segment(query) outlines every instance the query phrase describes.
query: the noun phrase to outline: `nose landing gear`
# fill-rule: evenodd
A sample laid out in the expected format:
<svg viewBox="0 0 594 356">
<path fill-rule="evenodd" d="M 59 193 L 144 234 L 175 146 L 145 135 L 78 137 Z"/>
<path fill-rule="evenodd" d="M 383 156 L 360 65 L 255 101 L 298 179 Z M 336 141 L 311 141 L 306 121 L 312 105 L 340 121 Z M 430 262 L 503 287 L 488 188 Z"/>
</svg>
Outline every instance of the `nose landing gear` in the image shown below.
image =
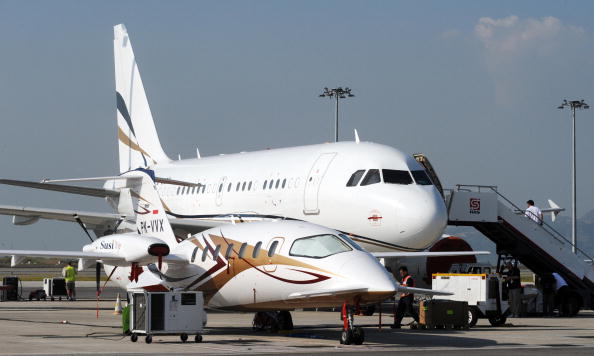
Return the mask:
<svg viewBox="0 0 594 356">
<path fill-rule="evenodd" d="M 343 303 L 341 315 L 343 322 L 343 329 L 341 334 L 340 343 L 346 345 L 354 344 L 361 345 L 364 341 L 364 332 L 362 328 L 358 326 L 354 326 L 354 317 L 355 309 L 353 306 L 349 306 L 346 302 Z"/>
</svg>

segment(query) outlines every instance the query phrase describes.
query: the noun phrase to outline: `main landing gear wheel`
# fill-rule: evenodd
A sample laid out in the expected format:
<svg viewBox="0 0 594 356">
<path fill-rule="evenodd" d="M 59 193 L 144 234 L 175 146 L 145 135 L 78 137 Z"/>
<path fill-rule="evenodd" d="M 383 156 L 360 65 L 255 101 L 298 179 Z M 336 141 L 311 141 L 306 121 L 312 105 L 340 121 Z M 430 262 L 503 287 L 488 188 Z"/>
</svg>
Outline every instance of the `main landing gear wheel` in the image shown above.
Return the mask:
<svg viewBox="0 0 594 356">
<path fill-rule="evenodd" d="M 280 330 L 293 330 L 293 323 L 291 313 L 288 311 L 279 311 L 277 315 L 277 319 Z"/>
<path fill-rule="evenodd" d="M 199 343 L 203 341 L 203 339 L 202 335 L 198 334 L 197 334 L 194 339 L 196 343 Z"/>
<path fill-rule="evenodd" d="M 363 328 L 362 328 L 358 326 L 353 329 L 352 334 L 353 339 L 353 343 L 357 345 L 361 345 L 363 342 L 365 337 Z"/>
<path fill-rule="evenodd" d="M 186 333 L 182 333 L 180 336 L 181 341 L 185 343 L 188 339 L 188 335 Z"/>
<path fill-rule="evenodd" d="M 145 343 L 147 344 L 151 344 L 152 342 L 152 337 L 151 335 L 147 335 L 145 338 Z"/>
<path fill-rule="evenodd" d="M 353 335 L 351 330 L 343 330 L 341 334 L 340 343 L 340 344 L 349 345 L 350 345 L 353 340 Z"/>
<path fill-rule="evenodd" d="M 133 342 L 137 342 L 138 338 L 138 335 L 136 333 L 132 333 L 130 337 L 130 340 Z"/>
<path fill-rule="evenodd" d="M 364 332 L 362 328 L 354 326 L 354 312 L 353 308 L 348 306 L 345 301 L 343 305 L 341 315 L 343 322 L 343 330 L 340 339 L 340 343 L 345 345 L 349 345 L 353 343 L 357 345 L 361 345 L 364 341 Z"/>
</svg>

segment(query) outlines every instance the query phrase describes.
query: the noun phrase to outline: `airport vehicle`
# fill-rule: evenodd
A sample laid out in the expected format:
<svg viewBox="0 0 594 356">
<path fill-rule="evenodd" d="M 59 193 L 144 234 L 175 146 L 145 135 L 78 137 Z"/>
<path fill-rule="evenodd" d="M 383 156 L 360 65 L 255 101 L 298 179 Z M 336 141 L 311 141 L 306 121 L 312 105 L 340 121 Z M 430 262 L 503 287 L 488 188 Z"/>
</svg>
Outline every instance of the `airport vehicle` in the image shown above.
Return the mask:
<svg viewBox="0 0 594 356">
<path fill-rule="evenodd" d="M 453 266 L 449 273 L 436 273 L 432 275 L 432 288 L 450 292 L 452 295 L 436 296 L 435 299 L 441 299 L 459 301 L 463 301 L 468 303 L 468 325 L 471 327 L 475 325 L 479 318 L 488 318 L 489 322 L 494 326 L 504 325 L 507 318 L 508 303 L 503 298 L 502 280 L 498 274 L 492 271 L 491 266 L 483 264 L 457 264 Z"/>
<path fill-rule="evenodd" d="M 117 110 L 117 124 L 120 174 L 142 167 L 154 171 L 158 190 L 172 224 L 179 238 L 233 221 L 252 221 L 292 219 L 308 221 L 344 232 L 369 251 L 423 251 L 440 238 L 447 221 L 445 204 L 442 197 L 421 165 L 411 156 L 391 147 L 367 142 L 342 142 L 276 149 L 171 161 L 162 149 L 127 31 L 123 24 L 114 27 L 114 44 Z M 134 216 L 129 210 L 123 210 L 119 200 L 122 180 L 107 180 L 102 189 L 72 185 L 93 180 L 84 178 L 38 182 L 2 179 L 0 183 L 106 198 L 118 214 L 88 213 L 8 206 L 0 207 L 1 214 L 15 215 L 14 224 L 31 224 L 42 218 L 82 222 L 99 237 L 117 230 L 134 229 Z"/>
<path fill-rule="evenodd" d="M 206 305 L 213 308 L 251 311 L 274 310 L 289 310 L 308 307 L 342 307 L 348 312 L 341 341 L 345 343 L 363 343 L 364 337 L 362 329 L 353 325 L 353 312 L 360 304 L 380 302 L 401 291 L 437 295 L 443 292 L 398 286 L 393 278 L 377 260 L 343 233 L 302 221 L 280 221 L 225 225 L 203 231 L 178 242 L 168 221 L 161 199 L 154 186 L 155 182 L 151 171 L 135 170 L 118 177 L 127 186 L 121 190 L 120 202 L 132 208 L 136 215 L 136 232 L 103 236 L 84 246 L 82 251 L 52 251 L 0 250 L 0 255 L 10 255 L 13 259 L 27 257 L 79 258 L 79 268 L 102 262 L 108 277 L 124 288 L 131 289 L 140 288 L 151 291 L 165 291 L 170 289 L 195 290 L 203 292 Z"/>
<path fill-rule="evenodd" d="M 145 335 L 145 343 L 151 344 L 153 335 L 179 335 L 182 342 L 187 342 L 189 334 L 195 335 L 193 340 L 198 343 L 202 341 L 203 328 L 207 320 L 202 292 L 178 291 L 156 292 L 148 292 L 144 290 L 130 290 L 129 294 L 130 298 L 130 340 L 135 343 L 140 335 Z"/>
</svg>

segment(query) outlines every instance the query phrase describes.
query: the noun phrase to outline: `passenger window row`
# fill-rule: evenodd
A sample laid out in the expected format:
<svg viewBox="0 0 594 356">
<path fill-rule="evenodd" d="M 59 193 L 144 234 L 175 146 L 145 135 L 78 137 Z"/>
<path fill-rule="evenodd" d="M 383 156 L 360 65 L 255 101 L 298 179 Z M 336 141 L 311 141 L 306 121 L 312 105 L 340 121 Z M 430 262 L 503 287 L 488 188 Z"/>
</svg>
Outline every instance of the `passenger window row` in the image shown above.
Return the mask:
<svg viewBox="0 0 594 356">
<path fill-rule="evenodd" d="M 225 259 L 231 258 L 234 252 L 234 244 L 233 243 L 227 245 L 223 255 Z M 267 257 L 272 257 L 275 255 L 279 242 L 278 240 L 273 241 L 267 253 Z M 237 253 L 237 257 L 242 259 L 246 257 L 246 253 L 248 244 L 244 242 L 239 248 L 239 250 Z M 262 243 L 261 241 L 256 243 L 251 255 L 251 258 L 258 258 L 261 250 Z M 222 246 L 219 244 L 215 246 L 214 252 L 210 255 L 213 260 L 217 260 L 221 252 Z M 192 253 L 191 259 L 191 263 L 195 262 L 197 254 L 200 248 L 199 247 L 195 247 Z M 209 249 L 203 249 L 201 257 L 202 262 L 205 262 L 208 257 Z"/>
<path fill-rule="evenodd" d="M 269 189 L 280 189 L 278 188 L 284 189 L 286 186 L 287 180 L 286 178 L 282 180 L 282 185 L 280 179 L 276 179 L 276 181 L 273 179 L 269 180 L 265 180 L 262 187 L 263 190 Z"/>
<path fill-rule="evenodd" d="M 208 184 L 208 190 L 206 184 L 199 183 L 195 186 L 178 186 L 175 192 L 175 195 L 189 195 L 210 193 L 214 190 L 210 188 L 213 186 Z M 230 192 L 234 191 L 239 192 L 256 190 L 256 184 L 252 181 L 243 181 L 235 183 L 229 182 L 226 186 L 226 191 Z M 280 189 L 291 188 L 293 179 L 292 178 L 287 186 L 287 178 L 281 179 L 277 179 L 265 180 L 262 186 L 262 190 Z M 218 192 L 222 192 L 225 187 L 223 183 L 219 183 Z M 297 188 L 299 178 L 295 179 L 294 187 Z"/>
<path fill-rule="evenodd" d="M 361 186 L 365 186 L 382 182 L 382 175 L 383 177 L 383 182 L 389 184 L 394 184 L 407 185 L 415 183 L 419 185 L 432 185 L 432 182 L 424 170 L 415 170 L 411 171 L 386 169 L 381 169 L 381 175 L 379 169 L 369 169 L 365 175 L 366 170 L 358 170 L 353 173 L 347 182 L 346 186 L 348 187 L 360 185 Z"/>
</svg>

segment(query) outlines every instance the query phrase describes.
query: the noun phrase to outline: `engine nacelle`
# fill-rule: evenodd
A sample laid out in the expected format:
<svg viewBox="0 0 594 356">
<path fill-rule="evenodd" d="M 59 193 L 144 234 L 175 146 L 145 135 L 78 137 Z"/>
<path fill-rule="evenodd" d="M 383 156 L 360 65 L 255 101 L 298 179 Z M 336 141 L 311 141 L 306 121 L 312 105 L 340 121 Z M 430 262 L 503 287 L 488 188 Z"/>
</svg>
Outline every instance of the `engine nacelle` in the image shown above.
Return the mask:
<svg viewBox="0 0 594 356">
<path fill-rule="evenodd" d="M 155 262 L 159 256 L 167 256 L 170 252 L 170 248 L 163 240 L 149 236 L 133 234 L 115 234 L 102 237 L 83 247 L 83 252 L 103 252 L 113 254 L 124 259 L 127 263 L 137 262 L 141 264 Z"/>
</svg>

